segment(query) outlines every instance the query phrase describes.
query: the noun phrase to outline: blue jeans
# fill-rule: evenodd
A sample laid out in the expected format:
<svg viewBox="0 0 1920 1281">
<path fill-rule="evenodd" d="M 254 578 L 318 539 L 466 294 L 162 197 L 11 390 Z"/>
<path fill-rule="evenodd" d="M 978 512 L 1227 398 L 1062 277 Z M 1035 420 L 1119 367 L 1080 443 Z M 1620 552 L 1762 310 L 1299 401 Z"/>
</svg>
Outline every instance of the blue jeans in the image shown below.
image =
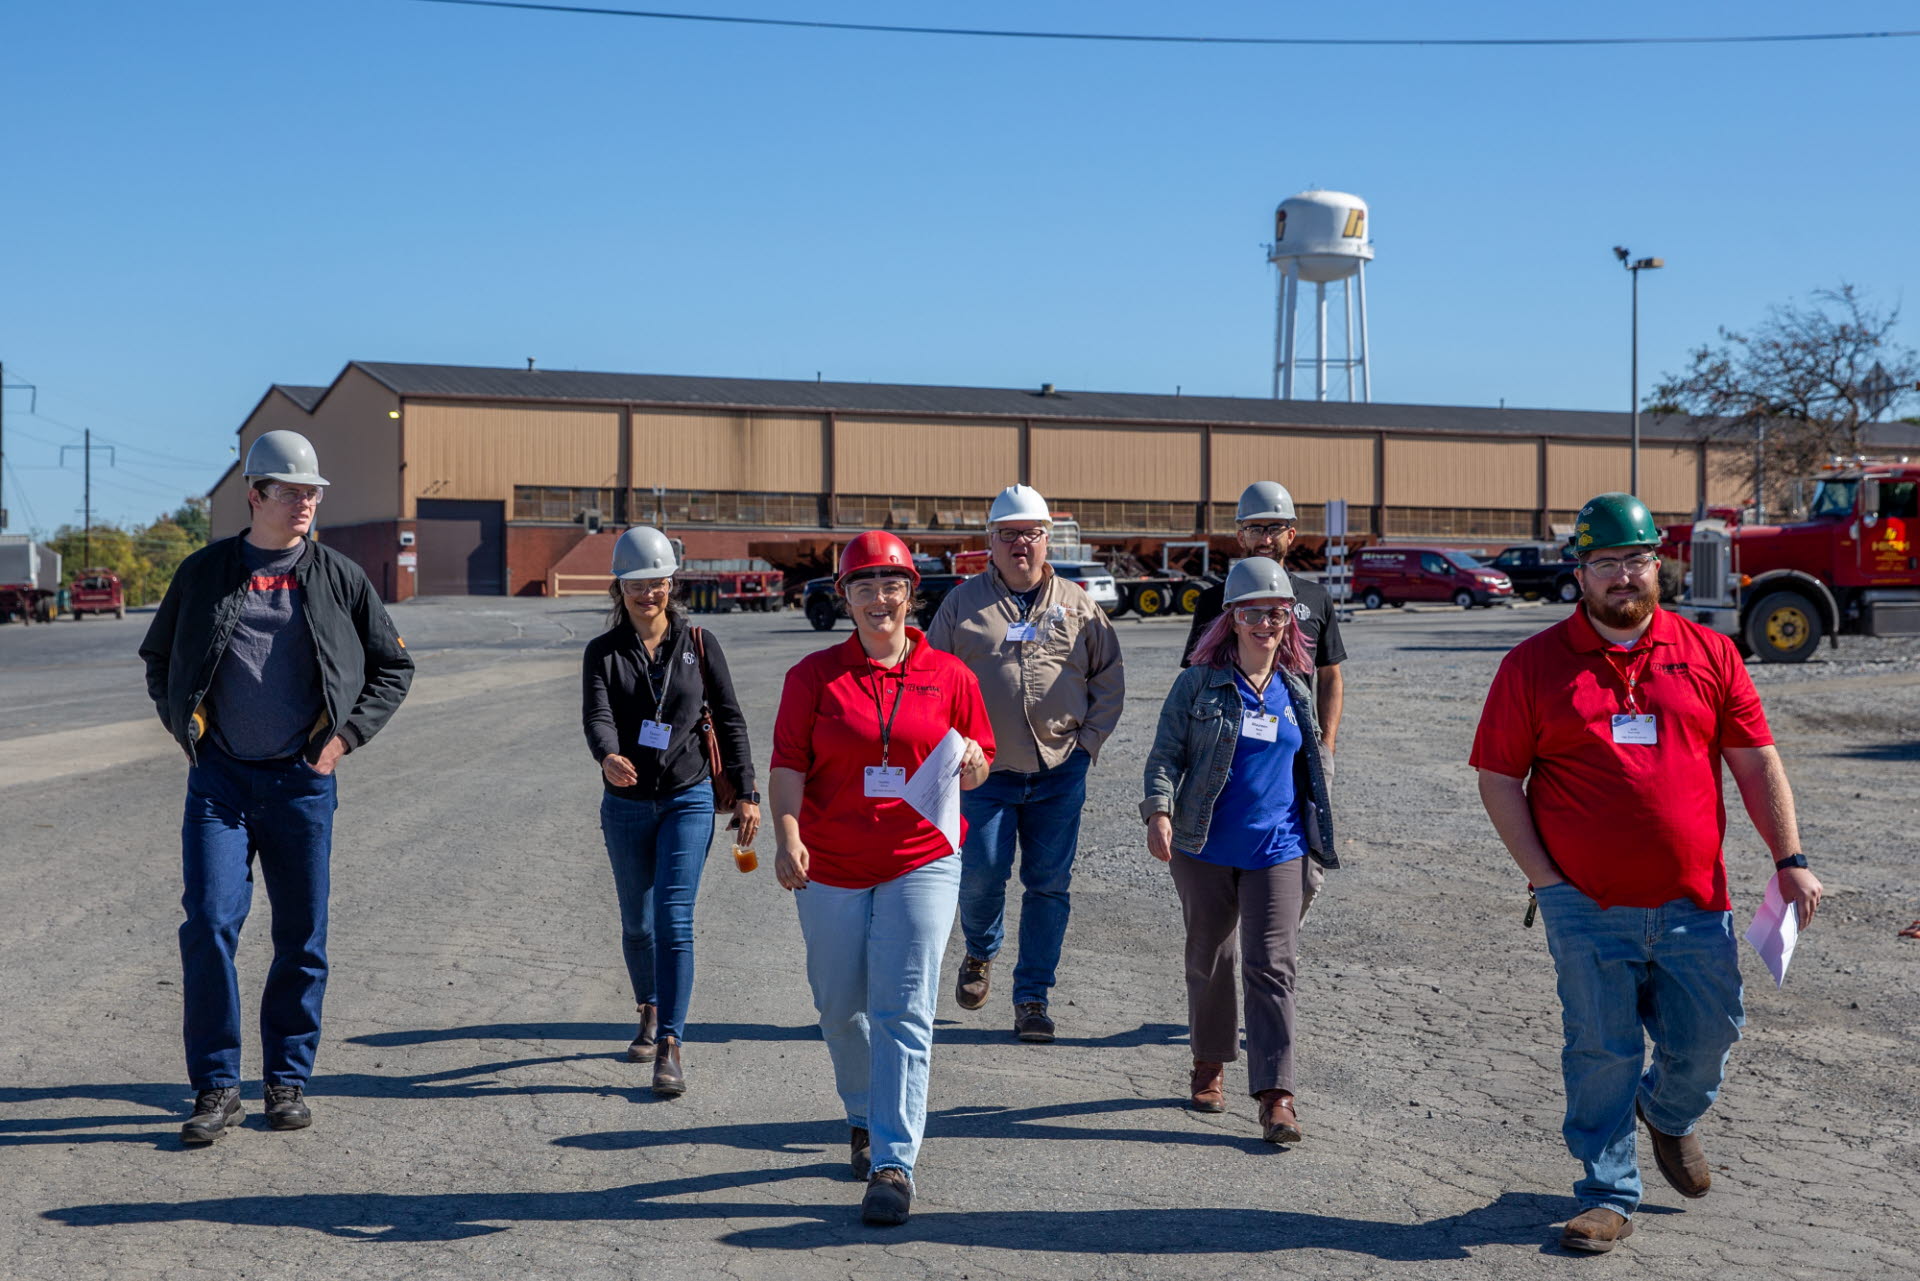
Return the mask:
<svg viewBox="0 0 1920 1281">
<path fill-rule="evenodd" d="M 962 810 L 969 826 L 962 853 L 964 867 L 960 890 L 960 917 L 968 955 L 993 960 L 1003 944 L 1006 887 L 1013 869 L 1017 837 L 1021 855 L 1019 873 L 1023 889 L 1018 958 L 1013 975 L 1013 1003 L 1046 1002 L 1055 978 L 1070 913 L 1070 885 L 1091 756 L 1077 749 L 1058 767 L 1030 773 L 1004 771 L 992 773 L 983 785 L 962 795 Z"/>
<path fill-rule="evenodd" d="M 637 1004 L 657 1004 L 658 1034 L 681 1040 L 694 978 L 693 915 L 700 880 L 715 827 L 711 782 L 703 781 L 660 801 L 633 800 L 603 793 L 601 825 L 615 881 L 622 922 L 622 947 Z"/>
<path fill-rule="evenodd" d="M 1685 898 L 1655 908 L 1601 907 L 1569 883 L 1540 889 L 1537 898 L 1557 972 L 1565 1038 L 1562 1060 L 1567 1102 L 1563 1133 L 1569 1150 L 1586 1168 L 1573 1190 L 1583 1208 L 1605 1207 L 1630 1216 L 1641 1202 L 1642 1184 L 1636 1158 L 1636 1101 L 1652 1127 L 1672 1136 L 1688 1135 L 1716 1098 L 1728 1053 L 1745 1021 L 1731 912 L 1702 910 Z"/>
<path fill-rule="evenodd" d="M 326 953 L 331 835 L 337 800 L 336 779 L 318 774 L 300 759 L 243 762 L 203 739 L 189 774 L 182 829 L 183 922 L 178 933 L 183 975 L 183 1035 L 189 1080 L 196 1091 L 240 1084 L 241 1009 L 234 953 L 253 898 L 253 861 L 257 856 L 271 906 L 273 957 L 262 995 L 260 1023 L 265 1083 L 304 1086 L 310 1077 L 317 1049 L 328 969 Z"/>
<path fill-rule="evenodd" d="M 944 944 L 951 930 L 960 880 L 959 860 L 948 856 L 880 885 L 858 890 L 831 887 L 815 882 L 794 894 L 806 947 L 808 978 L 849 1125 L 869 1129 L 874 1170 L 894 1168 L 911 1175 L 924 1132 L 934 1018 Z"/>
</svg>

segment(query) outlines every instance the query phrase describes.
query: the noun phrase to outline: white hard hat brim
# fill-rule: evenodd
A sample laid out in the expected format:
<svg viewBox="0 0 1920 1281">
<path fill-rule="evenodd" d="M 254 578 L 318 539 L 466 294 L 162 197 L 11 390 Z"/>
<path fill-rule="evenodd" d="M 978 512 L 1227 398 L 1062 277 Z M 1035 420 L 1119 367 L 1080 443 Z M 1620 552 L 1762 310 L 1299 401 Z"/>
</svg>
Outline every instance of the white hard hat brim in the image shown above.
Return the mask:
<svg viewBox="0 0 1920 1281">
<path fill-rule="evenodd" d="M 323 487 L 330 485 L 329 481 L 315 473 L 283 472 L 250 473 L 246 478 L 249 482 L 263 480 L 274 480 L 286 483 L 301 484 Z"/>
<path fill-rule="evenodd" d="M 616 579 L 623 581 L 638 581 L 673 577 L 677 571 L 677 566 L 654 566 L 629 571 L 615 575 Z"/>
</svg>

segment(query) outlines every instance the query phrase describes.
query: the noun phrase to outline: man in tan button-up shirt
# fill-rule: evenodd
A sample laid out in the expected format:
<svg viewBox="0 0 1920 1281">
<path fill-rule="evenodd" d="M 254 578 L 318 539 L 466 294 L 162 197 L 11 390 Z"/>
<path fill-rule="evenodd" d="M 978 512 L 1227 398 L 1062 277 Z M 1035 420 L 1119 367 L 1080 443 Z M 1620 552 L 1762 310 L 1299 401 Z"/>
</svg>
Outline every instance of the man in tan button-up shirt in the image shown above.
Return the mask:
<svg viewBox="0 0 1920 1281">
<path fill-rule="evenodd" d="M 1117 638 L 1104 612 L 1078 584 L 1056 574 L 1046 560 L 1052 521 L 1042 496 L 1027 486 L 1015 484 L 996 497 L 989 516 L 990 568 L 950 591 L 926 633 L 930 643 L 959 657 L 978 677 L 998 747 L 989 780 L 961 798 L 969 829 L 965 842 L 959 912 L 968 953 L 957 978 L 957 999 L 962 1008 L 977 1009 L 987 1000 L 990 967 L 1003 942 L 1005 895 L 1018 844 L 1023 891 L 1018 960 L 1014 973 L 1015 1034 L 1024 1042 L 1052 1042 L 1056 1028 L 1046 1012 L 1070 912 L 1069 888 L 1089 767 L 1118 723 L 1124 700 L 1124 676 Z"/>
</svg>

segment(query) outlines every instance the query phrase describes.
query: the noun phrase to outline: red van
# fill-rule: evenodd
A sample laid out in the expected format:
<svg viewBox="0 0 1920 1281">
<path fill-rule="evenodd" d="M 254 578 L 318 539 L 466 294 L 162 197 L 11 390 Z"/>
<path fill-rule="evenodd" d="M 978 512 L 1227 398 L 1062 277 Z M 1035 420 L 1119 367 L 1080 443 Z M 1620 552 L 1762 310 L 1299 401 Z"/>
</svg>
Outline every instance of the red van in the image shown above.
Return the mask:
<svg viewBox="0 0 1920 1281">
<path fill-rule="evenodd" d="M 1373 610 L 1388 604 L 1400 606 L 1410 602 L 1451 602 L 1466 609 L 1475 605 L 1486 607 L 1513 597 L 1513 585 L 1506 575 L 1457 550 L 1437 547 L 1374 546 L 1361 549 L 1353 559 L 1351 597 Z"/>
</svg>

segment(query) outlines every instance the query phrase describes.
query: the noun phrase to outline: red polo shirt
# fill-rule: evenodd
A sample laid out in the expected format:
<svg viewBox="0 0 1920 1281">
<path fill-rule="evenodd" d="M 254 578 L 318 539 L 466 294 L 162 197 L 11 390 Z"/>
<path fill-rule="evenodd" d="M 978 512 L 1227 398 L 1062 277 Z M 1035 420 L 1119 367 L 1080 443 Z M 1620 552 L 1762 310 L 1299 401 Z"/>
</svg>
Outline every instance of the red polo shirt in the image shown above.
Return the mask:
<svg viewBox="0 0 1920 1281">
<path fill-rule="evenodd" d="M 1474 767 L 1526 780 L 1531 813 L 1544 846 L 1569 881 L 1603 906 L 1653 907 L 1683 896 L 1707 911 L 1730 908 L 1722 847 L 1725 825 L 1721 763 L 1722 749 L 1767 746 L 1773 741 L 1756 691 L 1732 640 L 1658 607 L 1648 630 L 1631 650 L 1621 650 L 1598 635 L 1583 609 L 1518 645 L 1504 659 L 1487 697 L 1469 760 Z M 1629 680 L 1638 711 L 1656 716 L 1657 744 L 1615 743 L 1611 717 L 1629 711 Z"/>
<path fill-rule="evenodd" d="M 810 856 L 809 879 L 838 888 L 861 889 L 891 880 L 953 853 L 939 831 L 901 798 L 870 798 L 865 795 L 865 768 L 880 765 L 883 712 L 892 717 L 887 764 L 905 768 L 909 779 L 950 728 L 978 742 L 991 762 L 995 744 L 976 677 L 960 660 L 929 645 L 922 631 L 907 627 L 913 646 L 904 663 L 889 669 L 866 655 L 857 634 L 843 643 L 807 656 L 787 673 L 775 726 L 772 766 L 802 772 L 806 781 L 798 827 Z"/>
</svg>

